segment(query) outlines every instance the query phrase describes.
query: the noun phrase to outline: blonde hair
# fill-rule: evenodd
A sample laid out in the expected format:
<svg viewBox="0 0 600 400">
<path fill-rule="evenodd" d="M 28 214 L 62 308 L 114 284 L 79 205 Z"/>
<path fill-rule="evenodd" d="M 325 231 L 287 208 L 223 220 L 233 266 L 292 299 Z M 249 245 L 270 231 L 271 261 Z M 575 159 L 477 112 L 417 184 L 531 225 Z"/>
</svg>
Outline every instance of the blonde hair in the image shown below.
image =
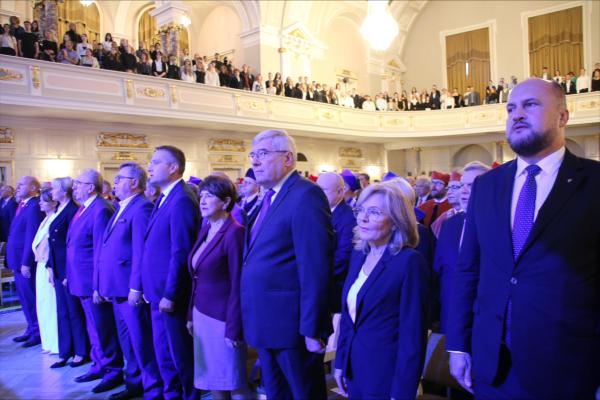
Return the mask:
<svg viewBox="0 0 600 400">
<path fill-rule="evenodd" d="M 392 225 L 392 236 L 388 245 L 390 252 L 394 255 L 401 251 L 405 247 L 416 247 L 419 241 L 419 237 L 416 219 L 412 204 L 408 198 L 400 189 L 397 184 L 389 183 L 378 183 L 370 185 L 362 191 L 357 202 L 357 207 L 360 207 L 367 199 L 376 194 L 381 194 L 383 197 L 383 207 L 382 211 L 390 218 Z M 355 249 L 367 253 L 370 249 L 369 243 L 359 238 L 358 227 L 354 231 L 354 239 Z"/>
</svg>

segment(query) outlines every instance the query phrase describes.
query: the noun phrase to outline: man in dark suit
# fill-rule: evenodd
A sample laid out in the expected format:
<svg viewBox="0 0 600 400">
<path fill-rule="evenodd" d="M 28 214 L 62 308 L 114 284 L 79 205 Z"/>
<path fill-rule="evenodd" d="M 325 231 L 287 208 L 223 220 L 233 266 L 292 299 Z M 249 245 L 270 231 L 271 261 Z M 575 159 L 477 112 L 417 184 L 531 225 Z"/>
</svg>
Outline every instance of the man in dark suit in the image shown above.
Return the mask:
<svg viewBox="0 0 600 400">
<path fill-rule="evenodd" d="M 29 176 L 24 176 L 18 180 L 16 188 L 16 196 L 19 203 L 10 227 L 6 249 L 6 258 L 7 266 L 13 271 L 17 290 L 22 309 L 27 321 L 27 328 L 24 334 L 14 338 L 14 342 L 24 342 L 23 347 L 29 347 L 40 344 L 40 336 L 36 310 L 36 301 L 35 280 L 36 264 L 32 248 L 32 242 L 39 226 L 44 217 L 39 207 L 39 196 L 40 184 L 36 178 Z"/>
<path fill-rule="evenodd" d="M 10 230 L 11 223 L 15 215 L 17 207 L 17 203 L 14 197 L 14 190 L 11 186 L 7 185 L 3 185 L 0 189 L 0 242 L 7 242 L 8 235 Z"/>
<path fill-rule="evenodd" d="M 250 157 L 257 181 L 265 190 L 260 213 L 254 223 L 247 231 L 247 245 L 242 269 L 241 298 L 244 332 L 247 342 L 258 350 L 267 397 L 274 399 L 325 399 L 326 395 L 323 362 L 325 343 L 331 331 L 331 322 L 328 312 L 329 292 L 332 276 L 333 235 L 330 210 L 326 198 L 321 189 L 295 172 L 296 150 L 294 140 L 283 130 L 269 130 L 260 133 L 254 139 Z"/>
<path fill-rule="evenodd" d="M 433 109 L 440 109 L 441 107 L 441 95 L 439 90 L 438 90 L 436 85 L 433 85 L 432 88 L 430 95 L 430 101 L 432 110 Z"/>
<path fill-rule="evenodd" d="M 192 339 L 186 328 L 188 307 L 191 288 L 191 281 L 187 268 L 187 258 L 195 241 L 200 226 L 198 204 L 196 198 L 182 178 L 185 168 L 185 154 L 179 149 L 172 146 L 161 146 L 156 148 L 148 167 L 150 183 L 158 184 L 162 191 L 156 201 L 144 237 L 144 246 L 141 267 L 141 284 L 132 281 L 130 301 L 139 303 L 141 299 L 141 291 L 151 306 L 152 330 L 155 354 L 164 384 L 163 396 L 168 399 L 178 398 L 195 399 L 197 394 L 193 383 L 194 363 Z"/>
<path fill-rule="evenodd" d="M 80 206 L 77 212 L 71 221 L 67 237 L 67 286 L 71 295 L 79 297 L 85 315 L 88 334 L 91 346 L 91 356 L 93 363 L 89 371 L 85 374 L 76 378 L 76 382 L 88 382 L 99 379 L 103 380 L 91 390 L 95 393 L 107 391 L 123 383 L 122 371 L 123 365 L 122 353 L 118 341 L 113 312 L 110 303 L 102 302 L 94 288 L 98 285 L 95 270 L 103 233 L 110 218 L 114 211 L 111 204 L 101 196 L 103 179 L 98 171 L 90 169 L 80 174 L 74 182 L 73 189 L 73 196 Z"/>
<path fill-rule="evenodd" d="M 343 178 L 339 175 L 332 172 L 320 174 L 317 180 L 317 185 L 321 187 L 327 198 L 332 215 L 332 224 L 334 231 L 335 238 L 334 269 L 334 290 L 332 294 L 334 302 L 332 312 L 339 313 L 341 310 L 341 296 L 344 283 L 348 272 L 348 268 L 353 247 L 353 230 L 357 223 L 352 209 L 344 200 L 344 190 L 345 184 Z"/>
<path fill-rule="evenodd" d="M 560 84 L 567 95 L 573 94 L 577 94 L 576 84 L 573 81 L 573 74 L 569 73 L 567 73 L 565 77 L 565 81 Z"/>
<path fill-rule="evenodd" d="M 477 178 L 472 188 L 462 245 L 456 270 L 446 346 L 450 354 L 450 371 L 462 385 L 480 398 L 593 399 L 600 382 L 600 246 L 600 215 L 597 204 L 600 197 L 600 163 L 576 157 L 565 149 L 565 130 L 569 117 L 564 92 L 558 84 L 531 78 L 514 88 L 507 104 L 507 140 L 519 157 Z"/>
<path fill-rule="evenodd" d="M 248 223 L 252 223 L 257 215 L 260 208 L 260 203 L 258 203 L 260 188 L 256 182 L 256 178 L 252 168 L 249 168 L 239 185 L 239 191 L 241 198 L 240 206 L 246 214 Z"/>
<path fill-rule="evenodd" d="M 470 195 L 470 189 L 475 178 L 491 169 L 488 166 L 479 162 L 472 162 L 465 166 L 463 175 L 459 178 L 461 187 L 456 194 L 460 205 L 458 210 L 452 215 L 442 222 L 436 248 L 433 266 L 433 270 L 435 275 L 436 292 L 439 286 L 439 293 L 435 293 L 437 298 L 439 295 L 440 311 L 440 333 L 446 333 L 448 316 L 452 290 L 452 284 L 462 238 L 465 218 L 465 211 L 467 208 Z"/>
<path fill-rule="evenodd" d="M 126 362 L 125 378 L 126 390 L 110 395 L 110 400 L 124 400 L 143 395 L 147 398 L 160 398 L 162 394 L 162 383 L 153 349 L 149 306 L 142 301 L 128 302 L 130 287 L 137 287 L 141 285 L 140 265 L 147 226 L 153 206 L 144 196 L 147 178 L 146 172 L 137 163 L 126 163 L 121 166 L 115 178 L 115 195 L 121 200 L 116 211 L 108 223 L 102 239 L 96 271 L 95 289 L 103 301 L 111 299 L 119 336 L 119 340 Z"/>
</svg>

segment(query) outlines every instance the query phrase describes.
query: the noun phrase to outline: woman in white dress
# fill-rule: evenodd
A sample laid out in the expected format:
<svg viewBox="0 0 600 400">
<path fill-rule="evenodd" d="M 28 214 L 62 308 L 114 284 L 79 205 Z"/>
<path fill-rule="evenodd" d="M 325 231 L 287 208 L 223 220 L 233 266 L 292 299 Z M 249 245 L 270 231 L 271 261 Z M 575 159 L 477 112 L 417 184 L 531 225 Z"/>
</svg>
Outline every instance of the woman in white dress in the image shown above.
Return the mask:
<svg viewBox="0 0 600 400">
<path fill-rule="evenodd" d="M 32 243 L 32 247 L 37 264 L 36 277 L 36 306 L 41 340 L 42 352 L 56 354 L 59 352 L 58 345 L 58 333 L 57 320 L 56 297 L 55 291 L 50 281 L 46 267 L 49 254 L 49 248 L 48 241 L 49 231 L 48 229 L 53 219 L 58 203 L 52 199 L 51 188 L 46 188 L 41 191 L 40 203 L 40 209 L 46 213 L 46 217 L 40 225 Z"/>
</svg>

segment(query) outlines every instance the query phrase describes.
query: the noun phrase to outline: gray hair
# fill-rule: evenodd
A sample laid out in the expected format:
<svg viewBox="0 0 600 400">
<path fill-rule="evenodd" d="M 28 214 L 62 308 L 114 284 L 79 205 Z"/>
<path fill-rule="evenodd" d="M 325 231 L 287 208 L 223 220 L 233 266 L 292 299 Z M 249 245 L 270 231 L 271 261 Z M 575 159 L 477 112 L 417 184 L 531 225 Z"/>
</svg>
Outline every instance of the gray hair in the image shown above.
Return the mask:
<svg viewBox="0 0 600 400">
<path fill-rule="evenodd" d="M 476 160 L 477 161 L 473 161 L 466 164 L 463 170 L 463 173 L 469 171 L 480 171 L 483 173 L 487 172 L 487 171 L 491 170 L 491 167 L 484 163 Z"/>
<path fill-rule="evenodd" d="M 66 193 L 66 196 L 70 199 L 72 198 L 73 190 L 73 180 L 69 177 L 61 177 L 53 179 L 52 183 L 55 184 L 60 187 L 61 190 Z"/>
<path fill-rule="evenodd" d="M 415 204 L 416 200 L 416 194 L 413 188 L 407 180 L 402 177 L 396 177 L 388 181 L 384 184 L 396 185 L 408 199 L 411 204 Z"/>
<path fill-rule="evenodd" d="M 124 168 L 129 168 L 133 176 L 138 182 L 138 189 L 145 190 L 147 183 L 147 174 L 145 170 L 138 164 L 133 162 L 123 163 L 119 168 L 121 169 Z"/>
<path fill-rule="evenodd" d="M 295 141 L 285 130 L 273 129 L 263 131 L 256 135 L 253 140 L 253 145 L 255 145 L 261 141 L 271 139 L 274 149 L 274 150 L 287 151 L 291 152 L 293 155 L 293 161 L 295 166 L 297 154 Z"/>
<path fill-rule="evenodd" d="M 383 211 L 391 220 L 392 226 L 392 236 L 388 245 L 390 252 L 395 255 L 402 250 L 405 246 L 414 248 L 418 245 L 419 237 L 416 218 L 413 205 L 398 186 L 390 183 L 376 183 L 369 186 L 362 191 L 357 202 L 357 207 L 360 207 L 371 195 L 380 194 L 384 197 Z M 355 249 L 366 253 L 370 250 L 369 243 L 359 238 L 358 228 L 354 228 L 354 239 Z"/>
<path fill-rule="evenodd" d="M 101 174 L 97 170 L 91 169 L 87 169 L 83 171 L 81 175 L 85 175 L 89 176 L 90 180 L 90 184 L 91 182 L 94 186 L 94 191 L 98 194 L 102 193 L 102 188 L 104 180 Z"/>
</svg>

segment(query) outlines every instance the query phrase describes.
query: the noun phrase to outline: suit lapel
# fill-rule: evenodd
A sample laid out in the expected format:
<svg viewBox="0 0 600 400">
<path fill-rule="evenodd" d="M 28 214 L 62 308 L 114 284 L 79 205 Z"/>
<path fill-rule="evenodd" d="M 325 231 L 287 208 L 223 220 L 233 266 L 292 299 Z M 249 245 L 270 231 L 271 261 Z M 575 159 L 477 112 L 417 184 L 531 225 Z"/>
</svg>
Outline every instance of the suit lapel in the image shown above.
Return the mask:
<svg viewBox="0 0 600 400">
<path fill-rule="evenodd" d="M 229 216 L 227 220 L 223 224 L 219 230 L 207 245 L 198 259 L 195 266 L 193 265 L 194 268 L 201 263 L 201 261 L 209 255 L 212 251 L 221 241 L 225 233 L 229 226 L 232 222 L 233 217 Z M 207 223 L 206 227 L 206 231 L 203 236 L 203 240 L 206 235 L 208 235 L 208 230 L 209 225 Z M 198 243 L 201 244 L 200 240 Z"/>
<path fill-rule="evenodd" d="M 106 241 L 112 232 L 114 228 L 117 224 L 113 222 L 117 217 L 119 209 L 116 209 L 108 223 L 107 226 L 104 237 L 104 241 Z M 123 219 L 133 207 L 136 202 L 139 201 L 139 197 L 143 195 L 139 193 L 134 196 L 126 206 L 119 216 L 119 219 Z"/>
<path fill-rule="evenodd" d="M 499 221 L 498 225 L 501 239 L 497 241 L 500 248 L 498 254 L 502 254 L 505 259 L 501 264 L 510 266 L 510 271 L 514 270 L 514 264 L 512 240 L 511 219 L 511 208 L 514 182 L 514 178 L 516 173 L 517 163 L 516 159 L 508 164 L 503 170 L 503 174 L 500 185 L 498 185 L 499 191 L 497 198 L 496 210 L 499 210 Z"/>
<path fill-rule="evenodd" d="M 520 254 L 518 260 L 522 256 L 558 213 L 564 208 L 564 204 L 568 201 L 585 178 L 581 164 L 577 158 L 567 150 L 562 164 L 559 169 L 555 182 L 546 200 L 541 207 L 527 240 Z"/>
<path fill-rule="evenodd" d="M 356 312 L 355 325 L 358 325 L 358 323 L 362 309 L 362 303 L 365 295 L 377 280 L 385 269 L 387 262 L 391 256 L 389 252 L 389 248 L 386 248 L 383 254 L 378 262 L 371 272 L 361 289 L 359 290 L 356 301 Z"/>
<path fill-rule="evenodd" d="M 275 214 L 276 210 L 283 201 L 286 196 L 291 188 L 300 177 L 297 172 L 294 171 L 284 183 L 282 187 L 276 196 L 274 201 L 270 206 L 264 219 L 261 223 L 260 229 L 257 233 L 254 241 L 250 243 L 250 238 L 251 226 L 247 231 L 246 239 L 248 248 L 246 254 L 246 258 L 251 251 L 254 245 L 258 240 L 265 227 L 273 217 Z"/>
<path fill-rule="evenodd" d="M 185 183 L 181 179 L 173 188 L 166 197 L 163 202 L 158 209 L 154 214 L 148 224 L 148 226 L 145 235 L 146 238 L 154 223 L 158 218 L 164 212 L 168 205 L 181 189 L 182 185 Z"/>
</svg>

